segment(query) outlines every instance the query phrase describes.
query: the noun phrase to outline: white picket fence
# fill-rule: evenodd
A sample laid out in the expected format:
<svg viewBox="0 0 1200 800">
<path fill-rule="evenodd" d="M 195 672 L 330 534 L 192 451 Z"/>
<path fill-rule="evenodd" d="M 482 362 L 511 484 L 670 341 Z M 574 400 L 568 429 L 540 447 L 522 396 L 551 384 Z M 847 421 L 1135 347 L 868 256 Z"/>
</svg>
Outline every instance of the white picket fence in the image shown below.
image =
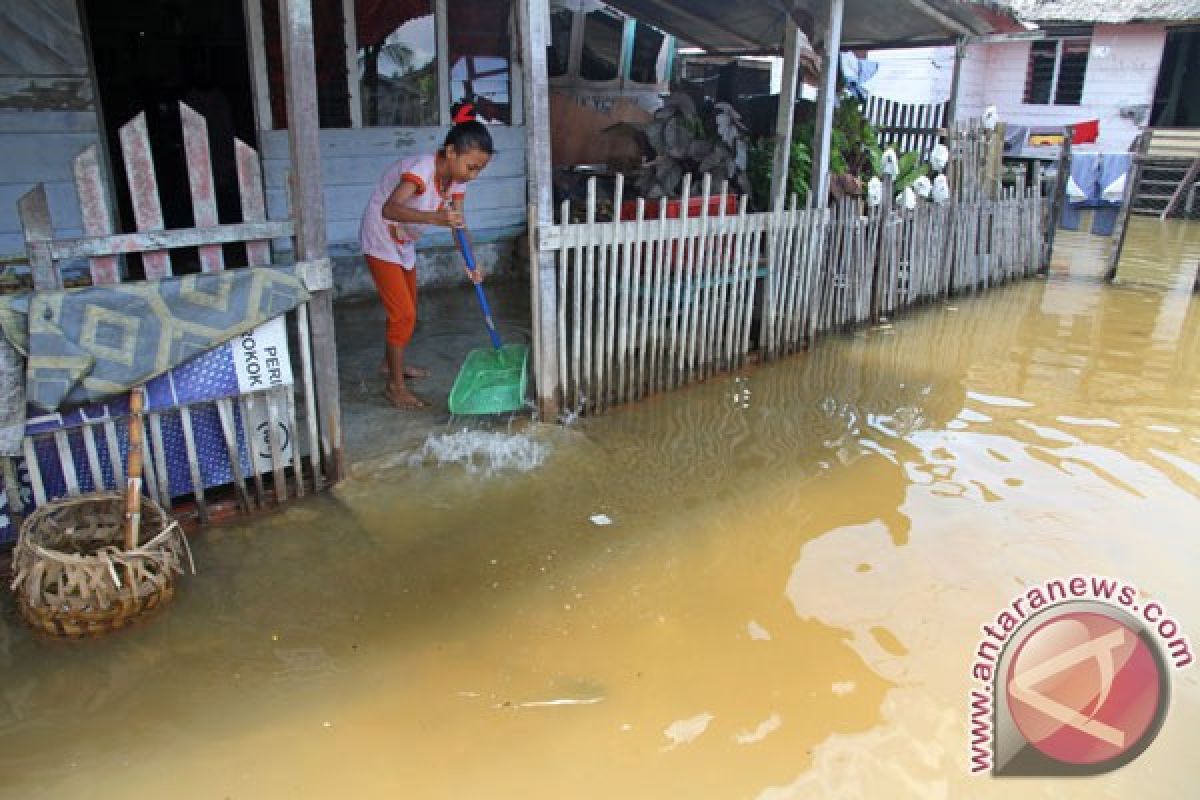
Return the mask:
<svg viewBox="0 0 1200 800">
<path fill-rule="evenodd" d="M 1044 203 L 1036 187 L 995 188 L 985 176 L 991 134 L 965 124 L 952 143 L 951 202 L 939 205 L 924 199 L 912 210 L 892 206 L 890 183 L 884 189 L 885 203 L 870 209 L 857 197 L 824 208 L 798 207 L 794 198 L 783 211 L 749 213 L 744 197 L 732 197 L 706 175 L 697 195 L 687 179 L 678 203 L 656 203 L 650 210 L 642 199 L 621 219 L 624 184 L 618 176 L 612 206 L 614 219 L 600 221 L 595 178 L 589 185 L 583 221 L 570 221 L 570 207 L 564 202 L 559 224 L 541 241 L 557 255 L 557 319 L 559 392 L 564 410 L 591 414 L 740 367 L 753 349 L 769 359 L 810 347 L 819 334 L 875 321 L 908 307 L 959 292 L 979 290 L 1037 272 L 1042 260 Z"/>
</svg>

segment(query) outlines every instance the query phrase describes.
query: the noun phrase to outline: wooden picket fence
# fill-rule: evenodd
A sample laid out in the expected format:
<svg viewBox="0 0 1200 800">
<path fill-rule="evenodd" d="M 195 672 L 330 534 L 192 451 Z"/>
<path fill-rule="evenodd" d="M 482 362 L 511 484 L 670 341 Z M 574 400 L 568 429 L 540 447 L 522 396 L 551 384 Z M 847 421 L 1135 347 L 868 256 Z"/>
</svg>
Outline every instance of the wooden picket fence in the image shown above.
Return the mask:
<svg viewBox="0 0 1200 800">
<path fill-rule="evenodd" d="M 771 229 L 770 215 L 746 213 L 746 197 L 739 198 L 736 214 L 727 213 L 727 185 L 713 195 L 710 176 L 705 177 L 700 195 L 702 209 L 698 216 L 668 217 L 668 202 L 658 204 L 657 213 L 647 214 L 645 200 L 638 198 L 633 219 L 598 222 L 595 178 L 589 182 L 585 223 L 561 225 L 557 236 L 559 373 L 567 407 L 594 411 L 679 386 L 740 365 L 751 346 L 751 318 L 762 244 Z M 690 176 L 685 176 L 680 205 L 687 209 L 693 199 Z M 623 177 L 617 176 L 614 209 L 622 208 Z M 711 213 L 714 198 L 720 202 L 718 213 Z M 569 219 L 569 210 L 564 203 L 562 219 Z"/>
<path fill-rule="evenodd" d="M 173 275 L 171 250 L 195 246 L 203 272 L 224 270 L 223 243 L 244 242 L 248 266 L 269 266 L 272 259 L 270 241 L 295 235 L 293 219 L 267 221 L 259 154 L 244 143 L 235 139 L 236 163 L 243 223 L 219 224 L 207 126 L 202 116 L 180 102 L 192 207 L 196 227 L 166 230 L 144 113 L 120 128 L 120 142 L 138 232 L 115 233 L 95 144 L 79 153 L 73 165 L 85 236 L 77 239 L 55 238 L 44 188 L 40 184 L 20 199 L 18 204 L 36 290 L 62 287 L 59 262 L 88 258 L 92 283 L 96 285 L 120 283 L 119 256 L 140 252 L 147 281 Z M 314 355 L 333 343 L 313 339 L 315 316 L 330 313 L 327 298 L 333 283 L 328 258 L 297 265 L 314 298 L 287 315 L 287 327 L 301 366 L 294 383 L 148 414 L 149 434 L 144 443 L 146 490 L 168 509 L 178 495 L 169 484 L 166 431 L 181 430 L 195 508 L 201 523 L 210 520 L 199 451 L 220 448 L 226 453 L 239 508 L 249 510 L 318 490 L 337 480 L 339 466 L 329 451 L 330 432 L 316 408 L 319 387 L 330 382 L 336 392 L 336 367 L 325 368 Z M 77 427 L 24 437 L 24 459 L 0 458 L 10 514 L 28 512 L 18 487 L 19 467 L 27 471 L 35 506 L 53 499 L 44 470 L 55 470 L 53 485 L 63 485 L 67 496 L 124 487 L 122 447 L 128 420 L 105 416 Z M 269 453 L 270 469 L 255 469 L 254 448 Z M 248 423 L 255 418 L 266 419 L 265 436 Z M 74 453 L 85 452 L 86 469 L 79 470 Z M 250 475 L 242 468 L 248 456 Z M 56 458 L 44 457 L 49 446 Z"/>
<path fill-rule="evenodd" d="M 858 197 L 826 207 L 798 207 L 795 197 L 784 210 L 748 214 L 744 197 L 729 198 L 725 184 L 715 190 L 707 175 L 696 197 L 687 178 L 678 205 L 660 204 L 649 212 L 640 198 L 628 219 L 598 220 L 595 179 L 589 185 L 585 221 L 554 226 L 541 241 L 557 256 L 559 390 L 566 411 L 592 414 L 742 366 L 753 348 L 768 359 L 809 348 L 819 334 L 877 321 L 907 308 L 960 292 L 974 291 L 1036 273 L 1042 265 L 1045 208 L 1037 186 L 1002 189 L 987 178 L 988 146 L 996 137 L 974 125 L 964 125 L 952 141 L 952 199 L 943 205 L 923 200 L 912 210 L 893 207 L 891 183 L 884 188 L 885 202 L 870 209 Z M 617 179 L 614 209 L 622 209 L 623 180 Z M 565 203 L 560 220 L 571 219 Z"/>
<path fill-rule="evenodd" d="M 920 152 L 922 159 L 927 158 L 931 149 L 944 137 L 947 117 L 947 103 L 925 104 L 904 104 L 874 95 L 867 99 L 865 115 L 878 132 L 881 146 L 894 145 L 899 153 L 914 150 Z"/>
</svg>

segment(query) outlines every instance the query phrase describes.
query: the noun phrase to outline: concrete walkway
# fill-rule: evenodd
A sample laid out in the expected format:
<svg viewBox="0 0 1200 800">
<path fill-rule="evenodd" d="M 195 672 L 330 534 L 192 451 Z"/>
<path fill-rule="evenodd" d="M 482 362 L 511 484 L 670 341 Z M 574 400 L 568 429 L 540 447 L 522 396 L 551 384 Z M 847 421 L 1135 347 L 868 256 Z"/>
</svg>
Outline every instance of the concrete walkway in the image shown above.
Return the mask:
<svg viewBox="0 0 1200 800">
<path fill-rule="evenodd" d="M 414 393 L 431 404 L 429 408 L 413 411 L 394 409 L 382 394 L 386 378 L 380 371 L 384 345 L 385 313 L 377 299 L 341 302 L 335 308 L 345 450 L 353 465 L 368 464 L 420 446 L 431 432 L 479 423 L 469 418 L 452 419 L 447 409 L 448 394 L 469 350 L 491 346 L 473 288 L 464 281 L 463 286 L 420 291 L 417 328 L 407 354 L 409 363 L 431 370 L 431 377 L 409 383 Z M 530 342 L 529 287 L 524 279 L 497 279 L 484 284 L 502 339 L 507 342 Z"/>
</svg>

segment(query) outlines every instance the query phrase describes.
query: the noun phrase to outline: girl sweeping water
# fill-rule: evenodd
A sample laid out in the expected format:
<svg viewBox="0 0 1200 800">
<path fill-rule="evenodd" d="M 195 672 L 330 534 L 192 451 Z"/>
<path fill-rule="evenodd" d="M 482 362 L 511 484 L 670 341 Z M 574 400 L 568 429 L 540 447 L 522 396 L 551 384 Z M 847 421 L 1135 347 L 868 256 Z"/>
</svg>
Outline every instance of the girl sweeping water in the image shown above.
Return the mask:
<svg viewBox="0 0 1200 800">
<path fill-rule="evenodd" d="M 474 119 L 471 105 L 464 105 L 455 114 L 454 123 L 439 151 L 398 160 L 383 174 L 364 212 L 360 230 L 360 243 L 387 315 L 385 363 L 388 380 L 384 394 L 396 408 L 415 409 L 428 405 L 410 391 L 405 380 L 428 377 L 427 370 L 405 365 L 405 350 L 411 339 L 416 320 L 417 287 L 415 242 L 432 226 L 462 228 L 465 184 L 478 177 L 490 160 L 494 147 L 486 127 Z M 466 270 L 471 281 L 482 282 L 481 272 Z"/>
</svg>

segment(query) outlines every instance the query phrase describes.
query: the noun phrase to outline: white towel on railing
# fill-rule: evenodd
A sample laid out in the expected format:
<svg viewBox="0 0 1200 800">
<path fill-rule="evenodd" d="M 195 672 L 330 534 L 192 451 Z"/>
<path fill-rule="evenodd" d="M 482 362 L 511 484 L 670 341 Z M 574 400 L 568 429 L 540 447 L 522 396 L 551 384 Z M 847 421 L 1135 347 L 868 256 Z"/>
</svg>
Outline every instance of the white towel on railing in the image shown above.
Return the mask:
<svg viewBox="0 0 1200 800">
<path fill-rule="evenodd" d="M 1109 202 L 1120 203 L 1124 196 L 1126 179 L 1126 173 L 1122 173 L 1116 180 L 1111 183 L 1102 191 L 1102 199 Z"/>
<path fill-rule="evenodd" d="M 1077 203 L 1086 200 L 1088 195 L 1077 183 L 1072 176 L 1068 176 L 1066 192 L 1069 199 Z"/>
</svg>

